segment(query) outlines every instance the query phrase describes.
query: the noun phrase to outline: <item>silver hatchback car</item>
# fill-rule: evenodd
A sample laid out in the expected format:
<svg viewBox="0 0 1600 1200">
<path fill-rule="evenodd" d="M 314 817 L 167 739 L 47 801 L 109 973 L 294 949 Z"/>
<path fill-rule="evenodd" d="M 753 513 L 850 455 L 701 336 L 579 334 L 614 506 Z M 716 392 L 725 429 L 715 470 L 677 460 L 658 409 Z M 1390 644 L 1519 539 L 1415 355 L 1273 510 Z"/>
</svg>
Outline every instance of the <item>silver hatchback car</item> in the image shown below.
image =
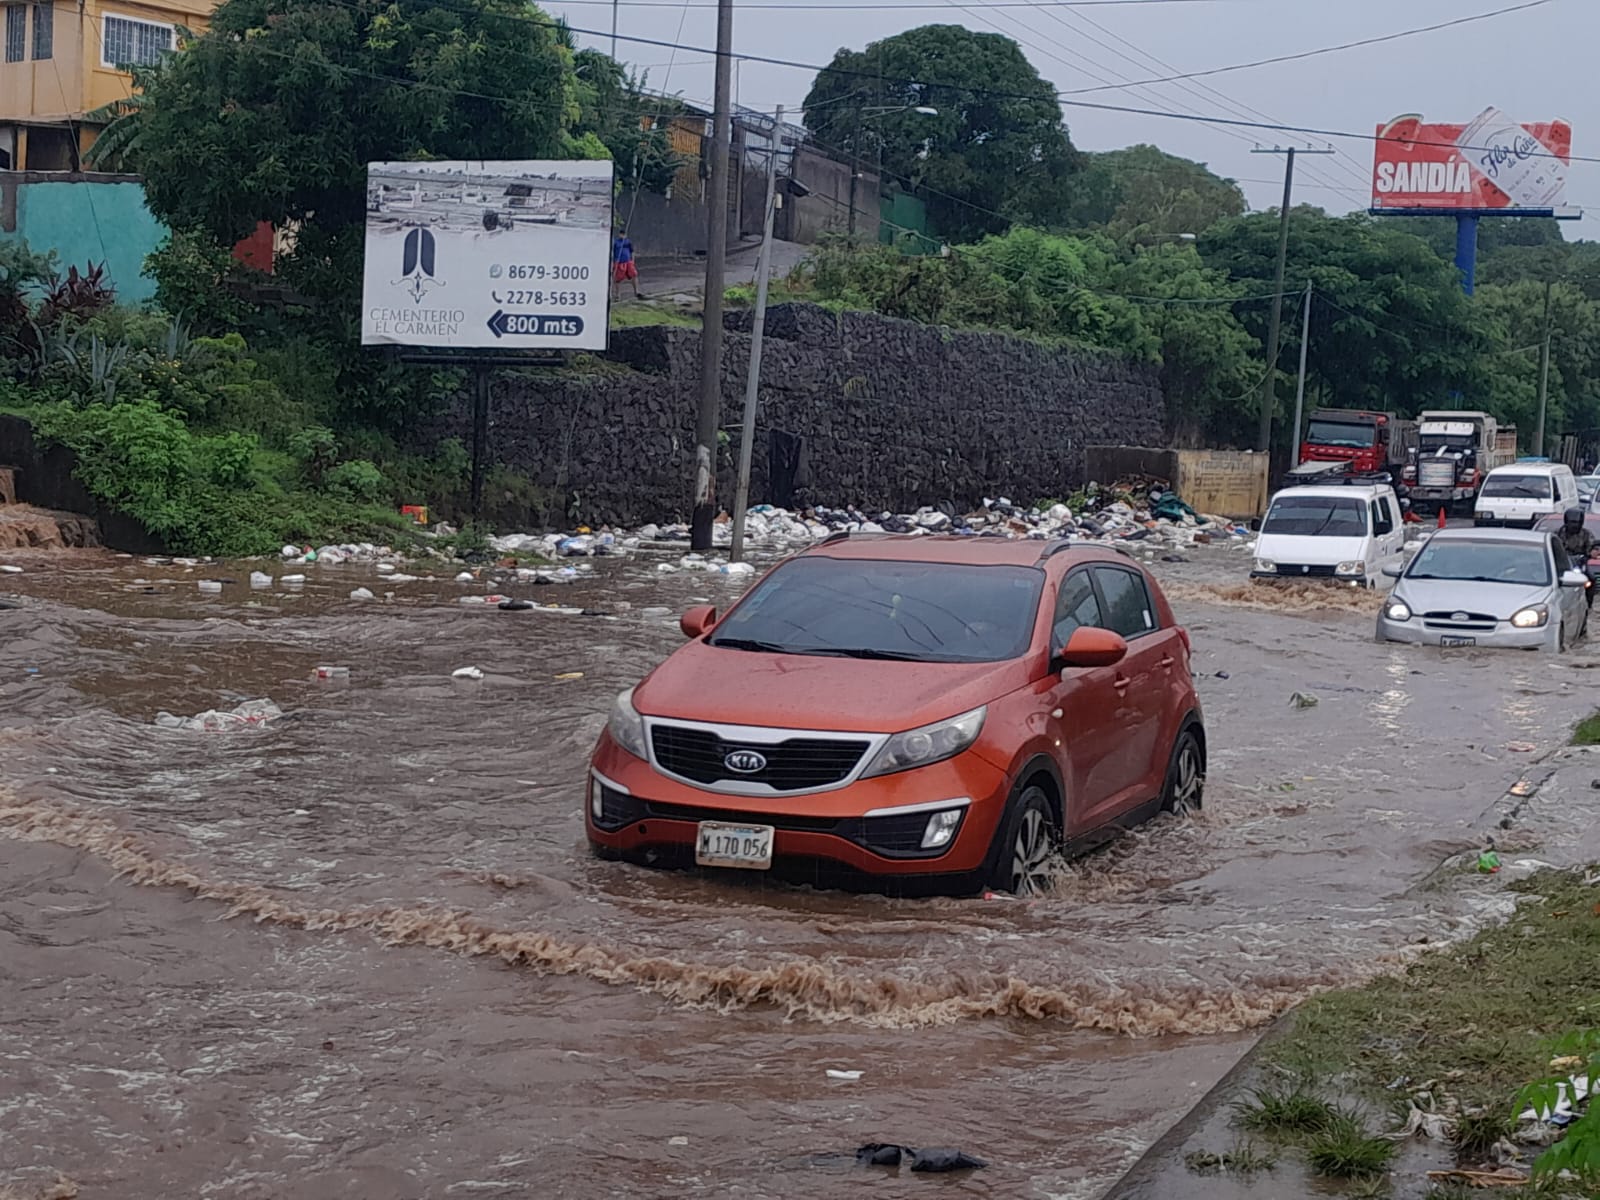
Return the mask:
<svg viewBox="0 0 1600 1200">
<path fill-rule="evenodd" d="M 1586 633 L 1589 579 L 1579 564 L 1574 564 L 1559 539 L 1549 533 L 1491 528 L 1441 530 L 1429 538 L 1406 567 L 1384 568 L 1398 579 L 1377 619 L 1377 640 L 1445 646 L 1473 646 L 1536 649 L 1559 652 Z"/>
</svg>

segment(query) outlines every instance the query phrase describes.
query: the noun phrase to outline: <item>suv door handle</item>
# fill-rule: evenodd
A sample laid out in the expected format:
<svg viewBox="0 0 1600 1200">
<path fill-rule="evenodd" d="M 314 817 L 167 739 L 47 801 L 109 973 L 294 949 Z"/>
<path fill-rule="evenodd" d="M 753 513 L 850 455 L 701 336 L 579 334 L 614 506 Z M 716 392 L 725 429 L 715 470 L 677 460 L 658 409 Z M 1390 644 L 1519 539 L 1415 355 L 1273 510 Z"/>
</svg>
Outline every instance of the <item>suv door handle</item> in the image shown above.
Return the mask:
<svg viewBox="0 0 1600 1200">
<path fill-rule="evenodd" d="M 1159 665 L 1165 669 L 1169 669 L 1175 665 L 1175 659 L 1169 655 L 1164 657 L 1159 661 Z"/>
<path fill-rule="evenodd" d="M 1130 678 L 1125 676 L 1119 675 L 1114 678 L 1114 686 L 1119 692 L 1124 691 L 1130 686 L 1131 682 Z"/>
</svg>

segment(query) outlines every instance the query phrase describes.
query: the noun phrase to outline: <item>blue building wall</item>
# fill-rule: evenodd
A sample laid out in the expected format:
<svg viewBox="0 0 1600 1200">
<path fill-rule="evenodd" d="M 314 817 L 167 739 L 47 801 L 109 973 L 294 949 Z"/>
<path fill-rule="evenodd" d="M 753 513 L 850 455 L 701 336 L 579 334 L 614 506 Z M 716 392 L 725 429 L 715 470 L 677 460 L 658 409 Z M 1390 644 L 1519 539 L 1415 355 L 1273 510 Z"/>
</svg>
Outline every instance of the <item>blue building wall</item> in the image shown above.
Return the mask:
<svg viewBox="0 0 1600 1200">
<path fill-rule="evenodd" d="M 143 274 L 143 261 L 164 239 L 168 230 L 149 213 L 141 181 L 135 176 L 104 174 L 0 171 L 0 240 L 24 240 L 33 252 L 55 251 L 59 270 L 104 262 L 120 303 L 138 303 L 154 296 L 154 282 Z"/>
</svg>

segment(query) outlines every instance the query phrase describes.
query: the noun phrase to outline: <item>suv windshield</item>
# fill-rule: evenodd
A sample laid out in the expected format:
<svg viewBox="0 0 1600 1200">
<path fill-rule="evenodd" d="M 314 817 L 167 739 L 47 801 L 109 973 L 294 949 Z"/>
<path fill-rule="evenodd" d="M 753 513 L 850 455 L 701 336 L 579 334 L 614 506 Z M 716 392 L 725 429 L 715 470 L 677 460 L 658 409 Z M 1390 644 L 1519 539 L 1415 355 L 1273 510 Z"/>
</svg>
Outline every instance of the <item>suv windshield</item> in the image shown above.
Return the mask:
<svg viewBox="0 0 1600 1200">
<path fill-rule="evenodd" d="M 1336 497 L 1283 495 L 1274 500 L 1262 527 L 1262 533 L 1342 537 L 1364 537 L 1367 533 L 1367 508 L 1365 500 L 1352 497 Z"/>
<path fill-rule="evenodd" d="M 1031 643 L 1045 576 L 1038 568 L 830 558 L 821 556 L 797 558 L 775 570 L 719 625 L 709 643 L 716 647 L 774 653 L 889 659 L 925 662 L 995 662 L 1021 657 Z"/>
<path fill-rule="evenodd" d="M 1407 572 L 1407 578 L 1421 580 L 1429 579 L 1504 583 L 1528 586 L 1548 586 L 1551 582 L 1548 561 L 1549 555 L 1545 545 L 1486 540 L 1470 541 L 1431 542 L 1420 551 Z"/>
<path fill-rule="evenodd" d="M 1372 447 L 1374 443 L 1374 427 L 1349 423 L 1324 420 L 1313 420 L 1309 424 L 1305 440 L 1312 444 L 1362 449 Z"/>
<path fill-rule="evenodd" d="M 1502 474 L 1494 471 L 1484 483 L 1480 494 L 1484 497 L 1550 499 L 1552 494 L 1550 477 L 1545 475 L 1523 474 Z"/>
</svg>

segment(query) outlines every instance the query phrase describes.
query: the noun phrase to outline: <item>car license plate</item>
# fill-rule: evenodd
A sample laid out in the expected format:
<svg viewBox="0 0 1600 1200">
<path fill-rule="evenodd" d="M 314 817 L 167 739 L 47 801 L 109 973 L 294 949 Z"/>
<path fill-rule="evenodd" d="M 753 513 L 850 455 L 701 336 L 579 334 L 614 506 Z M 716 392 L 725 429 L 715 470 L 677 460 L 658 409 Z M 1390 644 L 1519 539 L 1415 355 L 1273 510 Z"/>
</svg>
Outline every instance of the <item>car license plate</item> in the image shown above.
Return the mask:
<svg viewBox="0 0 1600 1200">
<path fill-rule="evenodd" d="M 1476 645 L 1476 637 L 1454 636 L 1441 636 L 1440 647 L 1471 647 Z"/>
<path fill-rule="evenodd" d="M 764 870 L 771 868 L 774 826 L 744 825 L 715 822 L 701 822 L 698 826 L 696 849 L 696 864 L 703 866 Z"/>
</svg>

